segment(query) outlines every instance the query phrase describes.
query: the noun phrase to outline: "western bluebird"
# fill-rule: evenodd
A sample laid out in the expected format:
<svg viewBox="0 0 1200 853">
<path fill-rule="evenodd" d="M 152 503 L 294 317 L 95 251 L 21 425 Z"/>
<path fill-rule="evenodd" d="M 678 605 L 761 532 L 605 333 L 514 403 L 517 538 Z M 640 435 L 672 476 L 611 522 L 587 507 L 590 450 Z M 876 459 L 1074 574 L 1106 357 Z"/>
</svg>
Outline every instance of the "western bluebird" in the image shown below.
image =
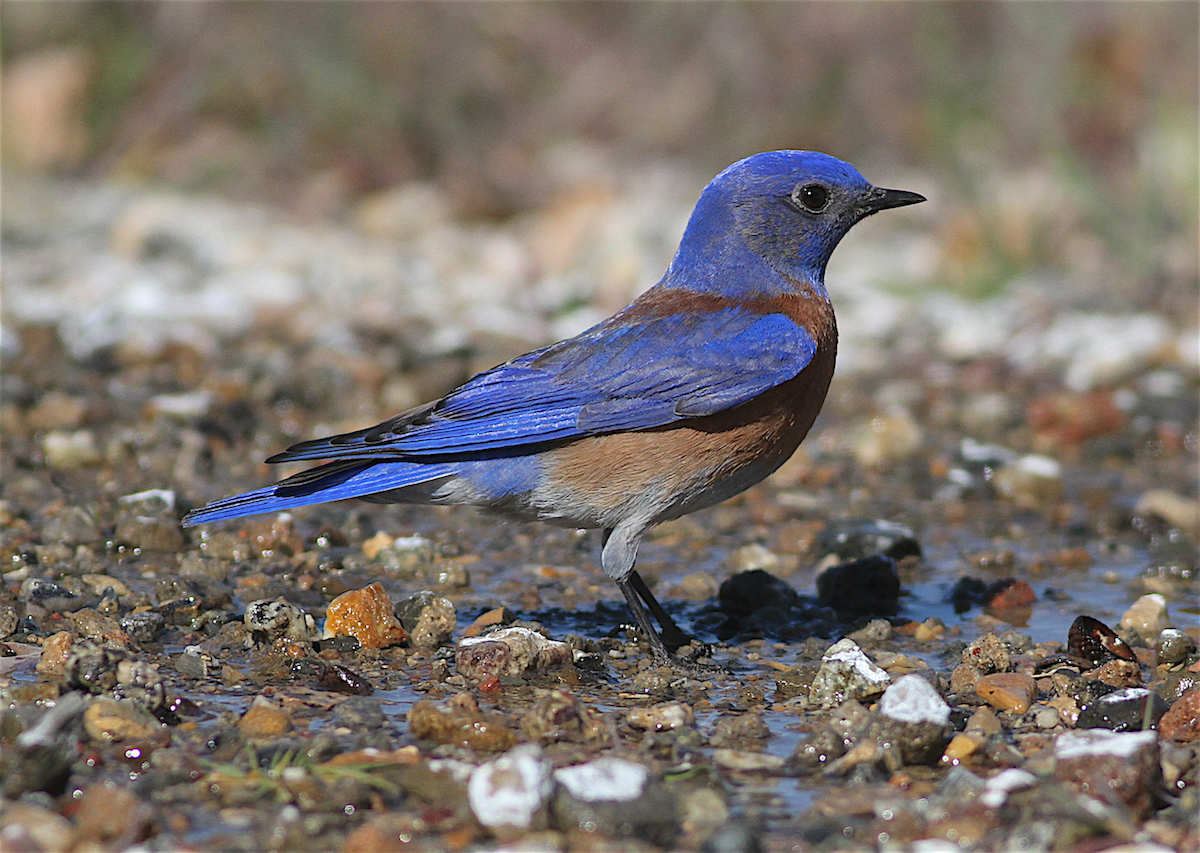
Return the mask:
<svg viewBox="0 0 1200 853">
<path fill-rule="evenodd" d="M 662 279 L 619 313 L 570 339 L 536 350 L 475 376 L 449 394 L 368 429 L 296 444 L 267 462 L 334 460 L 261 489 L 217 501 L 184 516 L 186 526 L 349 498 L 379 502 L 471 505 L 518 518 L 603 531 L 602 567 L 619 587 L 659 662 L 686 640 L 633 568 L 640 540 L 650 526 L 723 501 L 762 480 L 790 457 L 807 433 L 822 406 L 834 369 L 837 335 L 834 314 L 824 284 L 825 268 L 836 245 L 854 224 L 874 212 L 925 201 L 918 193 L 873 187 L 854 167 L 823 153 L 786 150 L 755 154 L 724 169 L 702 192 L 673 259 Z M 662 636 L 653 628 L 647 607 L 662 627 Z"/>
</svg>

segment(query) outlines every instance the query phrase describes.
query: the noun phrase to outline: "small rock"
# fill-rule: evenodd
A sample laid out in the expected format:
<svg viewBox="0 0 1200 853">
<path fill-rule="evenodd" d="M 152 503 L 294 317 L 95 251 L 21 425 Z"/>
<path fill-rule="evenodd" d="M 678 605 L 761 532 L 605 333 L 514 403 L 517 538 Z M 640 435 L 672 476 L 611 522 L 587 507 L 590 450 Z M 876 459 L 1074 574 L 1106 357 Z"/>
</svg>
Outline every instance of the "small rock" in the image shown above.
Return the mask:
<svg viewBox="0 0 1200 853">
<path fill-rule="evenodd" d="M 98 782 L 90 785 L 83 791 L 74 816 L 78 838 L 87 839 L 89 843 L 101 845 L 101 849 L 126 849 L 145 837 L 154 819 L 152 807 L 126 787 L 122 787 L 112 782 Z"/>
<path fill-rule="evenodd" d="M 679 729 L 694 724 L 694 713 L 690 705 L 679 702 L 668 702 L 642 708 L 633 708 L 628 711 L 625 719 L 628 724 L 640 730 L 659 732 Z"/>
<path fill-rule="evenodd" d="M 174 658 L 175 669 L 182 675 L 198 678 L 207 678 L 220 671 L 221 663 L 216 657 L 199 646 L 195 645 L 190 645 Z"/>
<path fill-rule="evenodd" d="M 761 714 L 753 713 L 745 714 L 726 714 L 718 718 L 710 742 L 713 747 L 733 747 L 745 745 L 749 742 L 765 742 L 772 734 Z"/>
<path fill-rule="evenodd" d="M 847 752 L 866 732 L 871 722 L 871 714 L 856 700 L 849 700 L 837 708 L 823 725 L 813 730 L 807 738 L 798 743 L 787 762 L 788 766 L 799 773 L 812 773 L 822 771 Z"/>
<path fill-rule="evenodd" d="M 1023 673 L 1010 673 L 1002 672 L 982 676 L 974 687 L 977 695 L 999 710 L 1022 714 L 1028 710 L 1037 694 L 1037 687 L 1034 678 Z"/>
<path fill-rule="evenodd" d="M 841 561 L 853 561 L 874 555 L 881 554 L 897 561 L 909 556 L 920 557 L 922 553 L 918 540 L 911 529 L 897 523 L 884 520 L 864 519 L 843 519 L 829 522 L 817 539 L 815 549 L 818 554 L 835 554 Z"/>
<path fill-rule="evenodd" d="M 862 628 L 847 635 L 847 638 L 851 639 L 861 647 L 871 647 L 887 640 L 893 632 L 893 627 L 890 622 L 885 619 L 874 619 Z"/>
<path fill-rule="evenodd" d="M 1076 784 L 1087 794 L 1107 802 L 1122 802 L 1143 817 L 1152 812 L 1156 793 L 1161 783 L 1158 736 L 1154 731 L 1122 733 L 1094 730 L 1067 732 L 1059 736 L 1054 744 L 1055 776 L 1061 781 Z"/>
<path fill-rule="evenodd" d="M 755 570 L 761 570 L 769 572 L 780 570 L 781 562 L 779 556 L 762 545 L 757 543 L 751 543 L 737 549 L 729 557 L 727 562 L 732 570 L 737 573 Z"/>
<path fill-rule="evenodd" d="M 115 536 L 117 540 L 137 549 L 160 552 L 174 553 L 182 549 L 185 541 L 176 510 L 174 493 L 168 490 L 150 490 L 120 497 Z"/>
<path fill-rule="evenodd" d="M 948 737 L 947 728 L 951 709 L 927 679 L 915 674 L 902 676 L 887 688 L 879 702 L 879 718 L 870 730 L 880 744 L 892 743 L 899 748 L 904 764 L 926 764 L 937 760 L 945 749 Z"/>
<path fill-rule="evenodd" d="M 516 734 L 508 728 L 507 720 L 504 716 L 483 713 L 470 694 L 462 693 L 450 697 L 441 703 L 423 699 L 413 705 L 407 716 L 409 730 L 416 737 L 446 744 L 460 745 L 481 751 L 498 752 L 511 748 L 517 741 Z"/>
<path fill-rule="evenodd" d="M 72 547 L 97 541 L 100 537 L 100 530 L 92 516 L 82 508 L 77 506 L 68 506 L 46 523 L 42 534 L 45 541 L 58 542 Z"/>
<path fill-rule="evenodd" d="M 1063 490 L 1061 465 L 1051 457 L 1040 455 L 1026 455 L 1017 460 L 1014 464 L 1001 468 L 994 473 L 992 482 L 1000 493 L 1022 508 L 1039 509 L 1051 506 L 1062 500 Z"/>
<path fill-rule="evenodd" d="M 868 424 L 854 431 L 851 437 L 853 452 L 859 464 L 865 467 L 883 464 L 907 457 L 920 447 L 923 437 L 923 432 L 918 422 L 906 410 L 900 409 L 891 413 L 873 417 Z"/>
<path fill-rule="evenodd" d="M 1102 728 L 1120 732 L 1155 728 L 1160 719 L 1168 709 L 1166 701 L 1156 693 L 1142 687 L 1129 687 L 1106 694 L 1081 707 L 1076 723 L 1078 729 Z"/>
<path fill-rule="evenodd" d="M 711 572 L 701 570 L 684 575 L 679 581 L 675 593 L 678 598 L 689 600 L 705 600 L 715 597 L 719 590 L 719 583 Z"/>
<path fill-rule="evenodd" d="M 338 596 L 328 604 L 324 634 L 326 638 L 342 635 L 355 636 L 364 648 L 381 648 L 402 643 L 408 639 L 408 633 L 395 615 L 393 606 L 386 592 L 379 583 L 374 583 L 362 589 L 349 591 Z"/>
<path fill-rule="evenodd" d="M 1197 646 L 1196 641 L 1189 635 L 1182 631 L 1172 628 L 1167 628 L 1160 632 L 1156 642 L 1158 664 L 1172 665 L 1181 663 L 1196 652 Z"/>
<path fill-rule="evenodd" d="M 1200 740 L 1200 688 L 1193 688 L 1175 701 L 1159 721 L 1158 727 L 1161 738 L 1181 743 L 1194 743 Z"/>
<path fill-rule="evenodd" d="M 809 698 L 812 703 L 819 706 L 832 706 L 840 704 L 847 699 L 865 699 L 882 693 L 891 680 L 886 672 L 872 662 L 852 640 L 843 639 L 829 648 L 823 657 L 820 669 L 813 681 Z"/>
<path fill-rule="evenodd" d="M 715 764 L 728 770 L 743 772 L 774 773 L 780 772 L 784 768 L 785 761 L 782 757 L 760 752 L 756 752 L 724 748 L 714 749 L 713 758 Z"/>
<path fill-rule="evenodd" d="M 56 430 L 46 433 L 42 440 L 42 449 L 48 467 L 67 470 L 95 465 L 102 461 L 102 457 L 97 447 L 94 433 L 90 430 L 81 429 L 73 431 Z"/>
<path fill-rule="evenodd" d="M 404 628 L 409 632 L 411 645 L 416 648 L 433 649 L 449 641 L 457 624 L 457 616 L 452 602 L 428 590 L 423 590 L 399 600 L 395 607 L 395 613 Z"/>
<path fill-rule="evenodd" d="M 1003 642 L 993 634 L 988 633 L 981 636 L 967 646 L 962 653 L 962 661 L 975 668 L 983 674 L 1008 672 L 1011 668 L 1011 662 L 1009 652 Z"/>
<path fill-rule="evenodd" d="M 645 767 L 637 763 L 613 757 L 603 757 L 586 763 L 564 767 L 554 771 L 554 778 L 570 796 L 585 802 L 629 802 L 641 797 L 649 780 L 649 774 Z"/>
<path fill-rule="evenodd" d="M 70 849 L 75 837 L 75 829 L 69 821 L 56 812 L 25 802 L 7 802 L 5 806 L 0 839 L 8 851 L 64 851 Z M 11 800 L 16 800 L 21 792 L 10 793 L 6 786 L 4 795 Z"/>
<path fill-rule="evenodd" d="M 616 757 L 603 757 L 586 763 L 562 768 L 553 773 L 559 788 L 553 802 L 554 825 L 565 832 L 593 834 L 613 839 L 634 839 L 670 849 L 679 830 L 678 806 L 674 794 L 664 786 L 651 779 L 645 766 Z"/>
<path fill-rule="evenodd" d="M 520 726 L 523 733 L 532 741 L 549 742 L 593 742 L 607 740 L 608 728 L 601 713 L 565 690 L 539 690 L 532 707 L 521 719 Z"/>
<path fill-rule="evenodd" d="M 385 717 L 381 703 L 377 700 L 366 696 L 350 696 L 335 706 L 333 714 L 333 721 L 335 725 L 347 728 L 357 732 L 378 731 L 385 727 Z"/>
<path fill-rule="evenodd" d="M 513 624 L 518 617 L 505 607 L 496 607 L 481 614 L 463 632 L 463 638 L 479 636 L 493 626 Z"/>
<path fill-rule="evenodd" d="M 1125 630 L 1135 631 L 1140 637 L 1148 639 L 1155 638 L 1164 630 L 1171 627 L 1171 623 L 1165 598 L 1161 594 L 1151 593 L 1140 597 L 1121 617 L 1119 627 Z"/>
<path fill-rule="evenodd" d="M 733 575 L 721 584 L 718 593 L 719 606 L 724 612 L 741 617 L 747 616 L 768 605 L 785 609 L 798 601 L 799 595 L 791 586 L 781 579 L 761 569 L 757 569 Z"/>
<path fill-rule="evenodd" d="M 49 675 L 58 675 L 64 673 L 69 653 L 75 641 L 75 635 L 67 631 L 60 631 L 47 638 L 43 644 L 41 656 L 35 668 L 38 673 Z"/>
<path fill-rule="evenodd" d="M 819 604 L 835 609 L 841 618 L 846 619 L 869 615 L 891 615 L 896 614 L 901 585 L 894 560 L 883 555 L 875 555 L 826 568 L 816 579 Z"/>
<path fill-rule="evenodd" d="M 47 610 L 55 612 L 70 612 L 83 607 L 86 603 L 84 598 L 62 585 L 42 578 L 30 577 L 23 581 L 18 592 L 18 598 L 23 601 L 33 603 Z"/>
<path fill-rule="evenodd" d="M 984 605 L 991 610 L 1003 610 L 1016 607 L 1026 607 L 1036 602 L 1036 595 L 1032 587 L 1024 580 L 1009 578 L 991 585 L 985 590 Z"/>
<path fill-rule="evenodd" d="M 243 735 L 250 738 L 272 738 L 281 736 L 290 730 L 293 726 L 290 716 L 282 706 L 260 695 L 256 696 L 250 707 L 240 719 L 237 724 Z"/>
<path fill-rule="evenodd" d="M 461 674 L 475 681 L 482 681 L 494 676 L 520 676 L 530 673 L 573 664 L 573 652 L 567 644 L 551 640 L 528 628 L 513 626 L 500 629 L 478 637 L 464 638 L 458 644 L 455 657 L 457 668 Z"/>
<path fill-rule="evenodd" d="M 119 624 L 122 630 L 136 642 L 141 643 L 153 642 L 165 626 L 165 619 L 163 615 L 157 612 L 150 610 L 130 613 L 120 619 Z"/>
<path fill-rule="evenodd" d="M 248 604 L 243 619 L 246 629 L 266 642 L 287 641 L 303 643 L 309 642 L 315 629 L 314 619 L 297 607 L 281 598 L 274 600 L 257 600 Z"/>
<path fill-rule="evenodd" d="M 78 636 L 112 647 L 127 648 L 131 646 L 132 640 L 120 626 L 117 621 L 90 608 L 85 608 L 66 615 L 66 621 Z"/>
<path fill-rule="evenodd" d="M 433 563 L 436 557 L 433 542 L 416 534 L 416 536 L 396 538 L 389 543 L 380 545 L 375 551 L 375 556 L 390 577 L 412 580 L 423 574 Z"/>
<path fill-rule="evenodd" d="M 1177 529 L 1194 534 L 1200 521 L 1200 502 L 1166 490 L 1156 489 L 1144 493 L 1136 504 L 1135 513 L 1139 516 L 1156 515 Z"/>
<path fill-rule="evenodd" d="M 505 755 L 476 767 L 471 773 L 467 788 L 469 805 L 477 820 L 489 828 L 509 827 L 524 830 L 543 828 L 546 821 L 545 809 L 552 790 L 550 766 L 542 757 L 540 747 L 528 744 L 512 748 Z"/>
<path fill-rule="evenodd" d="M 102 696 L 95 699 L 84 713 L 84 728 L 91 739 L 104 743 L 127 741 L 148 741 L 169 738 L 169 730 L 141 706 L 129 701 L 119 701 Z"/>
</svg>

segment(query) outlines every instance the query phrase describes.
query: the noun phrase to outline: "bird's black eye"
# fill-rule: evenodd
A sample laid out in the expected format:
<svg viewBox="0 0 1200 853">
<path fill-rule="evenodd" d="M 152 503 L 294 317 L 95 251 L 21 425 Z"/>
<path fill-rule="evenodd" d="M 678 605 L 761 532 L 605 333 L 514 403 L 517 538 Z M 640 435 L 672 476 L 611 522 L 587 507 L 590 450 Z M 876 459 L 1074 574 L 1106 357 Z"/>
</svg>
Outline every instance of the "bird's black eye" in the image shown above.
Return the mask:
<svg viewBox="0 0 1200 853">
<path fill-rule="evenodd" d="M 809 183 L 798 187 L 793 191 L 792 196 L 793 201 L 804 210 L 811 213 L 820 213 L 829 205 L 830 195 L 828 188 L 818 183 Z"/>
</svg>

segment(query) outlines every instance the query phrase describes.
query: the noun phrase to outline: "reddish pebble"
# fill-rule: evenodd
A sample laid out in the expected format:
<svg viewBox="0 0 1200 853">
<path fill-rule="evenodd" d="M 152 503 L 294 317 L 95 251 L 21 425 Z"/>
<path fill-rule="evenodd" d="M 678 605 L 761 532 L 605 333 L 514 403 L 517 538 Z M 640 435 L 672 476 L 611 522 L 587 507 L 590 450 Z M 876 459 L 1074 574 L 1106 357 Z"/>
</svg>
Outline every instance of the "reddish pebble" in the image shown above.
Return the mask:
<svg viewBox="0 0 1200 853">
<path fill-rule="evenodd" d="M 981 677 L 975 685 L 975 692 L 991 705 L 1001 710 L 1021 714 L 1027 711 L 1036 695 L 1037 688 L 1034 678 L 1022 673 L 996 673 Z"/>
<path fill-rule="evenodd" d="M 1004 609 L 1030 605 L 1036 601 L 1036 594 L 1030 585 L 1023 580 L 1011 579 L 997 589 L 988 591 L 992 593 L 986 603 L 987 607 L 995 609 Z"/>
<path fill-rule="evenodd" d="M 354 635 L 364 648 L 380 648 L 401 643 L 408 639 L 408 634 L 394 614 L 393 604 L 380 584 L 375 583 L 360 590 L 354 590 L 341 594 L 329 604 L 326 617 L 325 637 Z"/>
<path fill-rule="evenodd" d="M 1183 743 L 1193 743 L 1200 740 L 1200 688 L 1193 688 L 1179 698 L 1175 702 L 1159 721 L 1158 730 L 1163 739 Z"/>
<path fill-rule="evenodd" d="M 494 692 L 499 690 L 502 685 L 498 676 L 491 676 L 480 683 L 479 688 L 482 692 Z"/>
</svg>

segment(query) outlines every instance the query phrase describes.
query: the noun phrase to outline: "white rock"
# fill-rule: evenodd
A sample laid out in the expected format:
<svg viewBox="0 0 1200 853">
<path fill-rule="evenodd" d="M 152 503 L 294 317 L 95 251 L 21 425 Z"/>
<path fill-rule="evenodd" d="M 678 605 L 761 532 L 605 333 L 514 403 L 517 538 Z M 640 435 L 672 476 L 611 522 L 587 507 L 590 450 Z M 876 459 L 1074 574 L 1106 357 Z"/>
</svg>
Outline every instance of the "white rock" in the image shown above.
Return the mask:
<svg viewBox="0 0 1200 853">
<path fill-rule="evenodd" d="M 553 772 L 554 779 L 577 799 L 589 802 L 608 801 L 631 801 L 641 796 L 649 777 L 648 771 L 642 765 L 626 760 L 610 757 L 604 757 L 587 763 L 561 768 Z"/>
<path fill-rule="evenodd" d="M 980 802 L 990 808 L 998 808 L 1003 805 L 1009 794 L 1013 791 L 1031 787 L 1036 784 L 1037 779 L 1033 774 L 1018 768 L 1008 768 L 987 781 L 984 793 L 980 797 Z"/>
<path fill-rule="evenodd" d="M 496 760 L 480 765 L 472 771 L 468 781 L 468 803 L 481 824 L 489 827 L 510 826 L 525 830 L 532 825 L 537 814 L 543 807 L 552 790 L 549 764 L 542 758 L 541 749 L 535 745 L 525 744 L 514 748 Z"/>
<path fill-rule="evenodd" d="M 1089 756 L 1106 756 L 1110 755 L 1122 758 L 1132 758 L 1139 750 L 1157 744 L 1157 733 L 1153 731 L 1131 732 L 1116 732 L 1100 729 L 1089 729 L 1079 731 L 1067 732 L 1059 736 L 1055 743 L 1054 753 L 1057 760 L 1071 759 Z"/>
<path fill-rule="evenodd" d="M 943 725 L 949 720 L 950 708 L 929 681 L 919 675 L 909 674 L 900 678 L 888 687 L 880 700 L 879 709 L 882 714 L 900 722 L 911 723 L 933 723 L 937 725 Z"/>
</svg>

